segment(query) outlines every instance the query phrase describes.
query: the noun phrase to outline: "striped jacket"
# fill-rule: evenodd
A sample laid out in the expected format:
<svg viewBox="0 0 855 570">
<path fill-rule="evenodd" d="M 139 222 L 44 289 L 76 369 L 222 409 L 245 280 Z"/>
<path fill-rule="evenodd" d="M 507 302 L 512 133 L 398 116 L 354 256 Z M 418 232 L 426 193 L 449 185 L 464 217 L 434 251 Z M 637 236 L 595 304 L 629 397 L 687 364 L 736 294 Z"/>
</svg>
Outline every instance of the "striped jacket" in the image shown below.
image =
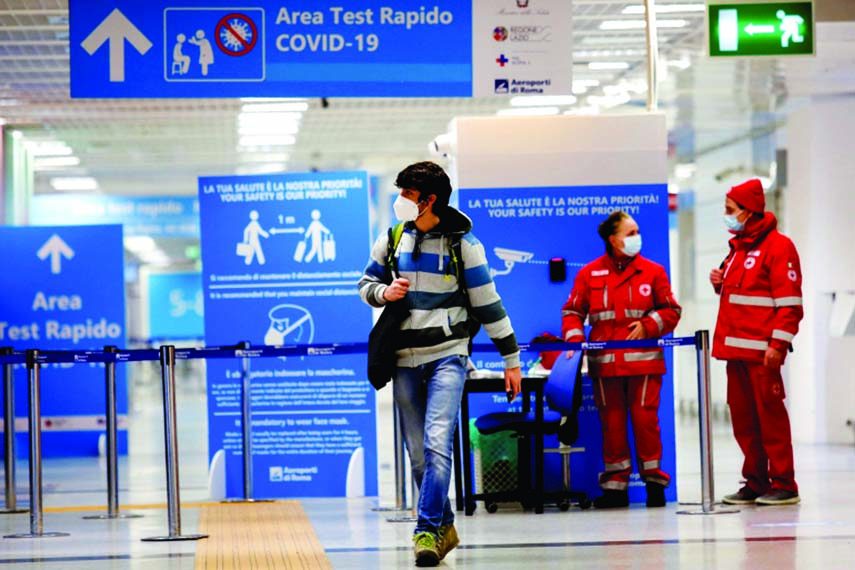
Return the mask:
<svg viewBox="0 0 855 570">
<path fill-rule="evenodd" d="M 409 280 L 410 286 L 405 298 L 410 314 L 401 326 L 401 349 L 397 351 L 400 367 L 414 367 L 449 356 L 468 354 L 469 333 L 467 322 L 469 318 L 463 291 L 459 288 L 454 266 L 449 255 L 450 244 L 459 239 L 472 315 L 482 325 L 504 359 L 506 369 L 520 366 L 519 350 L 510 320 L 494 285 L 483 246 L 470 232 L 472 224 L 468 217 L 449 206 L 436 228 L 423 235 L 412 223 L 406 224 L 395 254 L 400 276 Z M 366 303 L 377 309 L 385 304 L 383 294 L 387 286 L 385 260 L 388 244 L 388 234 L 383 234 L 374 244 L 370 259 L 359 282 L 359 294 Z"/>
<path fill-rule="evenodd" d="M 716 291 L 721 297 L 713 344 L 712 356 L 719 359 L 763 362 L 766 349 L 771 346 L 785 355 L 797 332 L 803 315 L 801 283 L 802 277 L 799 256 L 791 240 L 777 231 L 777 220 L 773 214 L 766 213 L 764 219 L 748 226 L 745 231 L 730 241 L 731 251 L 724 263 L 723 283 Z"/>
</svg>

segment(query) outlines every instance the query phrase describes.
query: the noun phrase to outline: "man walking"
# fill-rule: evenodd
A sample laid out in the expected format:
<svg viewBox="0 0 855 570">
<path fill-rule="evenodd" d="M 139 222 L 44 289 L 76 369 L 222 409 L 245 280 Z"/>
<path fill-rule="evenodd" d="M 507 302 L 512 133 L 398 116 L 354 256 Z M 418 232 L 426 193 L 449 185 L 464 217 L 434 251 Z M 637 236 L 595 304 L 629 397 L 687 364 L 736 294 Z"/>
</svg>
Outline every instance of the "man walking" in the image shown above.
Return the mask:
<svg viewBox="0 0 855 570">
<path fill-rule="evenodd" d="M 382 235 L 373 246 L 371 258 L 359 283 L 360 297 L 373 308 L 403 299 L 411 313 L 401 324 L 397 373 L 393 380 L 393 396 L 400 413 L 403 434 L 411 462 L 414 479 L 419 489 L 418 518 L 413 539 L 416 565 L 435 566 L 459 543 L 448 493 L 452 464 L 452 446 L 468 361 L 471 318 L 482 324 L 504 359 L 506 390 L 515 397 L 519 393 L 521 379 L 519 350 L 511 324 L 491 277 L 483 246 L 471 233 L 472 220 L 447 204 L 452 190 L 449 178 L 440 166 L 431 162 L 420 162 L 409 166 L 399 173 L 395 184 L 401 191 L 394 205 L 396 216 L 405 224 L 391 259 L 387 259 L 389 235 Z M 395 265 L 397 276 L 389 280 L 388 261 Z M 465 271 L 464 284 L 458 281 L 461 262 Z"/>
</svg>

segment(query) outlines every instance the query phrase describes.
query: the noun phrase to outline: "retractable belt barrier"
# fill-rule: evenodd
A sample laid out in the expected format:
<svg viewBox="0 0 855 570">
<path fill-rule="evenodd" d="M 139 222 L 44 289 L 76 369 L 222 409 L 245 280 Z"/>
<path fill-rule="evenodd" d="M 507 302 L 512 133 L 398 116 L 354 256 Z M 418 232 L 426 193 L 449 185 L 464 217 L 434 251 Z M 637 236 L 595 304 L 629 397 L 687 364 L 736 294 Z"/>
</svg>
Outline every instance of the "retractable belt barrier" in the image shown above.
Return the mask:
<svg viewBox="0 0 855 570">
<path fill-rule="evenodd" d="M 12 377 L 12 365 L 27 365 L 29 380 L 29 427 L 30 533 L 6 537 L 34 537 L 65 536 L 61 533 L 44 533 L 42 525 L 40 370 L 42 365 L 52 363 L 105 363 L 107 396 L 108 512 L 96 518 L 112 519 L 132 517 L 119 513 L 116 443 L 115 363 L 159 361 L 161 365 L 164 402 L 165 450 L 169 535 L 142 540 L 196 540 L 206 535 L 181 535 L 175 388 L 175 360 L 238 358 L 243 360 L 243 374 L 242 393 L 249 390 L 249 359 L 297 356 L 327 356 L 367 353 L 367 343 L 341 343 L 281 346 L 253 346 L 243 342 L 231 346 L 177 349 L 173 346 L 163 346 L 158 349 L 122 350 L 108 346 L 102 351 L 52 351 L 0 349 L 0 365 L 3 369 L 4 404 L 5 478 L 6 508 L 0 514 L 27 512 L 17 508 L 15 495 L 14 454 L 14 385 Z M 621 349 L 695 346 L 697 351 L 702 488 L 702 510 L 686 514 L 717 514 L 736 511 L 715 507 L 714 498 L 710 400 L 710 354 L 709 331 L 696 331 L 695 336 L 633 341 L 572 342 L 519 345 L 522 352 Z M 244 469 L 244 500 L 252 500 L 251 465 L 251 426 L 248 394 L 242 394 Z M 473 352 L 495 352 L 494 344 L 473 344 Z"/>
</svg>

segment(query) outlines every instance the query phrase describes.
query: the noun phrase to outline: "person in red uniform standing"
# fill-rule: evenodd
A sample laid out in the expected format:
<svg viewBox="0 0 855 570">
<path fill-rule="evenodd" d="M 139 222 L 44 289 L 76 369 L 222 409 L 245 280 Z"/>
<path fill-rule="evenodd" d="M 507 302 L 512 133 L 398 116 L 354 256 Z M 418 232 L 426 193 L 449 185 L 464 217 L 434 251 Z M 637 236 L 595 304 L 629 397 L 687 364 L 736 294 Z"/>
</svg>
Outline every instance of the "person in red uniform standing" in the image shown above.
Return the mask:
<svg viewBox="0 0 855 570">
<path fill-rule="evenodd" d="M 637 223 L 625 212 L 615 211 L 599 227 L 599 234 L 605 242 L 607 254 L 581 268 L 576 277 L 573 289 L 562 310 L 562 336 L 566 342 L 584 341 L 584 323 L 587 318 L 591 326 L 590 341 L 631 340 L 658 338 L 674 330 L 680 318 L 681 308 L 675 299 L 664 267 L 641 256 L 641 237 Z M 664 492 L 671 477 L 661 469 L 662 449 L 658 415 L 662 377 L 666 370 L 662 348 L 619 350 L 587 350 L 588 375 L 593 379 L 595 400 L 602 423 L 604 470 L 598 479 L 604 494 L 593 501 L 596 508 L 625 507 L 629 505 L 628 488 L 632 465 L 627 433 L 627 413 L 631 419 L 635 438 L 639 472 L 646 485 L 648 507 L 665 506 Z"/>
<path fill-rule="evenodd" d="M 803 316 L 801 285 L 802 277 L 798 253 L 791 240 L 777 231 L 777 220 L 773 213 L 765 212 L 765 199 L 761 181 L 753 179 L 734 187 L 727 193 L 725 205 L 725 222 L 734 237 L 730 241 L 730 252 L 720 268 L 711 270 L 710 281 L 721 299 L 711 355 L 727 362 L 727 401 L 730 408 L 734 435 L 744 455 L 742 474 L 746 482 L 739 491 L 724 498 L 724 503 L 739 504 L 784 505 L 799 503 L 798 487 L 795 480 L 790 424 L 784 401 L 785 395 L 781 368 Z"/>
</svg>

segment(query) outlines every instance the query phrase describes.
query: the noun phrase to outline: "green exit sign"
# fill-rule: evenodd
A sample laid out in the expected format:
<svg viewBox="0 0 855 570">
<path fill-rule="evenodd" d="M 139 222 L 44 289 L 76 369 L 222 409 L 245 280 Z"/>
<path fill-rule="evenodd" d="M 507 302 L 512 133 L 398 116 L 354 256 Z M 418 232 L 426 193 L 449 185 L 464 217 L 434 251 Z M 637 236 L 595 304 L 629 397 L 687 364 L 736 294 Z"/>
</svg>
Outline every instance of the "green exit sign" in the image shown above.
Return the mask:
<svg viewBox="0 0 855 570">
<path fill-rule="evenodd" d="M 814 32 L 813 1 L 785 2 L 773 2 L 708 4 L 709 56 L 716 57 L 814 55 Z"/>
</svg>

